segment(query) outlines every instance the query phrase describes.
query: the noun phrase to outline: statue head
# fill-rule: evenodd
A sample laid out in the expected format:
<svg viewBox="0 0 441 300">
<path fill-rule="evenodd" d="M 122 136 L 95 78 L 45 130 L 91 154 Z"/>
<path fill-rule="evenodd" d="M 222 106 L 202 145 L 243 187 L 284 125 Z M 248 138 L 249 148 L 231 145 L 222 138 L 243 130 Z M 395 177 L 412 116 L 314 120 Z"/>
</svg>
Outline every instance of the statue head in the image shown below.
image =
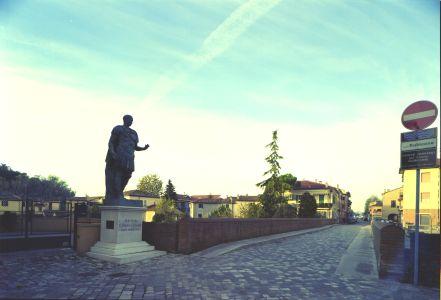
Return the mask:
<svg viewBox="0 0 441 300">
<path fill-rule="evenodd" d="M 129 127 L 131 126 L 133 121 L 133 117 L 130 115 L 124 115 L 123 119 L 124 125 L 125 126 Z"/>
</svg>

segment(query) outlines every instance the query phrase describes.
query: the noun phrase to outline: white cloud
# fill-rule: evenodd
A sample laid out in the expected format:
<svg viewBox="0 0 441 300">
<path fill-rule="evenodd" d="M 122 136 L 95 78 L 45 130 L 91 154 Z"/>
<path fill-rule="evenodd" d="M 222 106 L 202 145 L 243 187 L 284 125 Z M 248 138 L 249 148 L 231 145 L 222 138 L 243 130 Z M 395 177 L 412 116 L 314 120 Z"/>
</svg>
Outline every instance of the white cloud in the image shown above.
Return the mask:
<svg viewBox="0 0 441 300">
<path fill-rule="evenodd" d="M 167 95 L 178 86 L 183 83 L 192 72 L 206 64 L 230 48 L 233 44 L 248 28 L 280 2 L 280 0 L 249 0 L 241 5 L 235 10 L 212 32 L 208 36 L 203 42 L 201 48 L 194 54 L 190 56 L 188 60 L 190 64 L 181 69 L 175 69 L 168 73 L 161 75 L 153 87 L 147 99 L 152 99 L 159 100 Z"/>
</svg>

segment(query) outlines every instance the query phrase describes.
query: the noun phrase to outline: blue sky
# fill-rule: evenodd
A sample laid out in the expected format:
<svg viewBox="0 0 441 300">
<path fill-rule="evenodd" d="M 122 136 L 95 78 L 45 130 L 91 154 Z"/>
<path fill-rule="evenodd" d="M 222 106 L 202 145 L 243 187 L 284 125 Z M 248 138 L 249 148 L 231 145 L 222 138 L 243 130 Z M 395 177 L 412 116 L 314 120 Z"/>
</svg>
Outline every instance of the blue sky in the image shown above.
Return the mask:
<svg viewBox="0 0 441 300">
<path fill-rule="evenodd" d="M 193 57 L 201 47 L 204 41 L 242 3 L 235 1 L 87 1 L 2 1 L 0 17 L 2 27 L 0 40 L 8 65 L 33 70 L 35 76 L 102 93 L 115 93 L 133 96 L 141 101 L 152 90 L 159 75 L 175 77 L 185 73 L 186 80 L 160 100 L 171 104 L 228 114 L 234 113 L 246 117 L 255 118 L 292 120 L 292 112 L 286 109 L 287 102 L 294 104 L 308 102 L 313 106 L 325 103 L 334 108 L 333 118 L 326 117 L 327 122 L 355 115 L 367 105 L 379 104 L 386 97 L 396 94 L 397 90 L 414 86 L 435 94 L 439 93 L 439 19 L 439 1 L 279 1 L 237 37 L 225 51 L 200 67 L 194 67 Z M 295 119 L 309 120 L 328 113 L 311 109 Z M 402 103 L 389 103 L 398 106 Z"/>
<path fill-rule="evenodd" d="M 440 62 L 439 1 L 242 1 L 16 1 L 0 0 L 0 59 L 4 77 L 34 81 L 46 85 L 61 87 L 89 95 L 93 99 L 124 108 L 146 105 L 159 105 L 165 109 L 182 109 L 227 120 L 232 118 L 277 126 L 281 124 L 322 129 L 358 121 L 375 113 L 383 113 L 399 122 L 399 114 L 411 101 L 423 99 L 439 102 L 440 86 Z M 44 95 L 37 95 L 35 101 L 43 101 Z M 9 157 L 13 164 L 20 157 Z M 57 113 L 69 113 L 60 108 Z"/>
</svg>

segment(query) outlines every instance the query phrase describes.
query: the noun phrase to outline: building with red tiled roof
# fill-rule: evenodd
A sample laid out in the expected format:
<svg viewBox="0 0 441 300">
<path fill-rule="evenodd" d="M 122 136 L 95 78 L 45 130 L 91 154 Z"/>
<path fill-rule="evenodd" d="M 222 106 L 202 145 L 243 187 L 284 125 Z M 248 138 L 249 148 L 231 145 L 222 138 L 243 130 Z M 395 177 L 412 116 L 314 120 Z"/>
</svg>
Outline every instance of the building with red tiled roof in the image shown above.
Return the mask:
<svg viewBox="0 0 441 300">
<path fill-rule="evenodd" d="M 233 210 L 234 201 L 230 198 L 222 198 L 221 195 L 213 195 L 192 195 L 190 198 L 190 217 L 195 218 L 206 218 L 210 217 L 211 213 L 217 209 L 221 206 L 224 205 Z"/>
<path fill-rule="evenodd" d="M 242 195 L 238 195 L 240 196 L 237 196 L 236 200 L 238 201 L 249 202 L 255 202 L 259 201 L 259 196 L 255 195 L 257 196 Z"/>
<path fill-rule="evenodd" d="M 160 197 L 150 193 L 146 193 L 139 190 L 130 190 L 124 192 L 124 197 L 128 200 L 138 200 L 142 201 L 144 207 L 148 208 L 149 207 L 158 203 L 160 199 Z M 145 222 L 146 221 L 151 221 L 151 218 L 146 216 Z"/>
<path fill-rule="evenodd" d="M 301 181 L 297 181 L 295 187 L 285 195 L 289 198 L 288 203 L 298 207 L 300 201 L 300 197 L 305 193 L 309 193 L 316 199 L 317 205 L 317 214 L 325 218 L 334 219 L 339 223 L 343 223 L 347 222 L 351 202 L 349 199 L 351 194 L 338 187 L 340 186 L 335 187 L 320 181 L 315 181 L 303 180 Z"/>
<path fill-rule="evenodd" d="M 255 195 L 238 195 L 235 199 L 235 205 L 234 203 L 233 213 L 234 217 L 244 217 L 243 215 L 244 211 L 249 205 L 253 203 L 255 204 L 259 203 L 259 196 Z"/>
</svg>

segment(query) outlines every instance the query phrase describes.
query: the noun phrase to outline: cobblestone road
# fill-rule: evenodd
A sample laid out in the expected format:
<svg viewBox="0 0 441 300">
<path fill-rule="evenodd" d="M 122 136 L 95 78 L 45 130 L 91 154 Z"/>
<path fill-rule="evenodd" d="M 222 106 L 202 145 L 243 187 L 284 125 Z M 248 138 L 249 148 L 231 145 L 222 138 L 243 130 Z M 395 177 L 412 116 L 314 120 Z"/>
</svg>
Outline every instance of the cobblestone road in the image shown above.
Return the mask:
<svg viewBox="0 0 441 300">
<path fill-rule="evenodd" d="M 362 227 L 355 225 L 346 225 L 265 244 L 252 246 L 214 258 L 209 258 L 168 254 L 146 262 L 123 265 L 105 263 L 86 257 L 78 257 L 71 250 L 65 249 L 19 252 L 0 255 L 0 298 L 70 298 L 91 299 L 100 298 L 125 299 L 329 299 L 439 299 L 439 289 L 416 288 L 411 285 L 358 278 L 345 278 L 334 273 L 345 250 Z"/>
</svg>

